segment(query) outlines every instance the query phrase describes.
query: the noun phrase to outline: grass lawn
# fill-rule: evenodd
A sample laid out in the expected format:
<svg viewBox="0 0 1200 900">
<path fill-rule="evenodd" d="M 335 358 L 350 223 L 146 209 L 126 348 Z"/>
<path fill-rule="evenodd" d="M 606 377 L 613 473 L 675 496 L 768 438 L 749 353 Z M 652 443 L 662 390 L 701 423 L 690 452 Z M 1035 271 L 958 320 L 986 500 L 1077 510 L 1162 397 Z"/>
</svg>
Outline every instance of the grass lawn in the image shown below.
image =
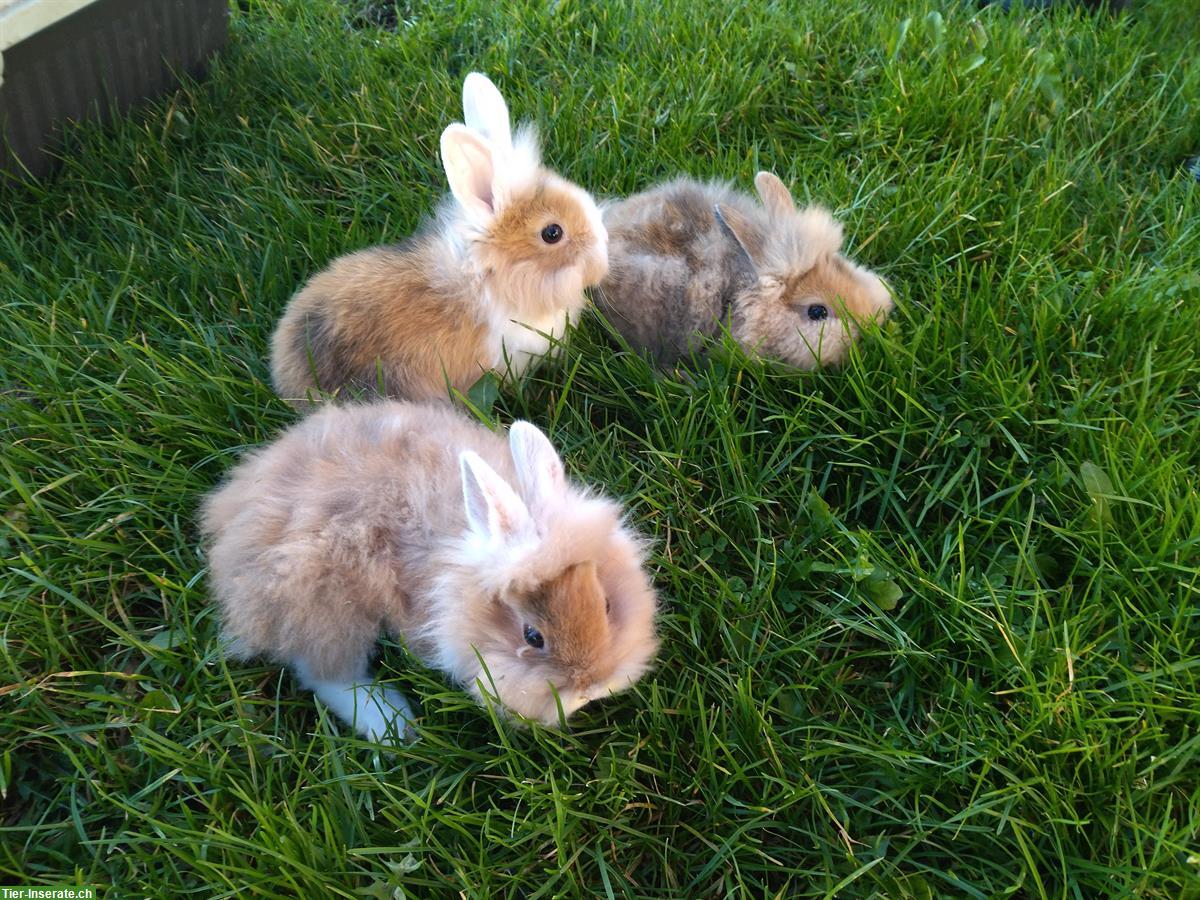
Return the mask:
<svg viewBox="0 0 1200 900">
<path fill-rule="evenodd" d="M 210 77 L 108 128 L 76 132 L 64 171 L 36 188 L 0 188 L 0 464 L 0 883 L 105 883 L 111 896 L 559 896 L 1200 897 L 1200 187 L 1181 167 L 1200 147 L 1200 31 L 1192 3 L 1149 0 L 1124 20 L 1066 10 L 1025 14 L 895 0 L 696 7 L 691 2 L 399 3 L 400 23 L 379 28 L 358 3 L 261 1 L 233 9 L 231 43 Z M 635 524 L 655 541 L 651 564 L 663 601 L 661 662 L 636 690 L 583 712 L 568 733 L 499 723 L 394 645 L 384 645 L 380 671 L 421 705 L 423 740 L 393 756 L 348 734 L 276 667 L 223 662 L 194 524 L 198 501 L 238 458 L 295 419 L 268 386 L 267 338 L 293 289 L 335 254 L 408 234 L 444 191 L 436 139 L 458 110 L 462 75 L 476 67 L 494 77 L 515 112 L 542 125 L 549 163 L 599 194 L 622 195 L 681 171 L 749 183 L 757 168 L 772 168 L 802 196 L 829 203 L 846 223 L 851 254 L 895 285 L 898 311 L 842 370 L 791 374 L 727 353 L 665 377 L 611 343 L 598 319 L 587 317 L 559 362 L 501 390 L 490 418 L 528 417 L 548 430 L 575 475 L 626 500 Z"/>
</svg>

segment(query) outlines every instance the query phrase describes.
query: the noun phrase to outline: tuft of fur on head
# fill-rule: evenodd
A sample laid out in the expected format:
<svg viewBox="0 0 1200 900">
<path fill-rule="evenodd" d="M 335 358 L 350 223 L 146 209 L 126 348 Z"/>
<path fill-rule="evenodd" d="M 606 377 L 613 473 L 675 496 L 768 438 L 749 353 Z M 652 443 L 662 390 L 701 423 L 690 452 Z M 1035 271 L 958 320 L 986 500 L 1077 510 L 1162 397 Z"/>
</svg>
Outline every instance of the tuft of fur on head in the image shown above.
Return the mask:
<svg viewBox="0 0 1200 900">
<path fill-rule="evenodd" d="M 515 423 L 510 431 L 510 446 L 519 484 L 519 492 L 476 456 L 464 453 L 461 460 L 468 529 L 444 550 L 425 637 L 438 651 L 438 664 L 480 697 L 484 691 L 495 696 L 507 710 L 552 725 L 592 700 L 628 688 L 648 670 L 659 642 L 654 634 L 655 596 L 643 569 L 643 550 L 623 524 L 616 504 L 568 484 L 556 453 L 541 432 L 527 423 Z M 526 627 L 535 629 L 545 646 L 535 648 L 526 640 Z"/>
<path fill-rule="evenodd" d="M 523 123 L 513 136 L 507 105 L 496 86 L 483 73 L 471 72 L 464 78 L 463 94 L 464 124 L 489 142 L 514 185 L 531 185 L 541 167 L 540 147 L 536 127 L 531 123 Z"/>
<path fill-rule="evenodd" d="M 522 123 L 517 129 L 512 143 L 507 150 L 506 164 L 510 169 L 510 177 L 515 185 L 530 187 L 536 183 L 538 175 L 543 171 L 539 136 L 536 125 L 532 123 Z"/>
<path fill-rule="evenodd" d="M 843 229 L 827 209 L 819 206 L 809 206 L 779 221 L 773 221 L 764 236 L 762 256 L 759 266 L 761 270 L 778 273 L 795 273 L 808 271 L 820 261 L 838 253 L 843 243 Z"/>
</svg>

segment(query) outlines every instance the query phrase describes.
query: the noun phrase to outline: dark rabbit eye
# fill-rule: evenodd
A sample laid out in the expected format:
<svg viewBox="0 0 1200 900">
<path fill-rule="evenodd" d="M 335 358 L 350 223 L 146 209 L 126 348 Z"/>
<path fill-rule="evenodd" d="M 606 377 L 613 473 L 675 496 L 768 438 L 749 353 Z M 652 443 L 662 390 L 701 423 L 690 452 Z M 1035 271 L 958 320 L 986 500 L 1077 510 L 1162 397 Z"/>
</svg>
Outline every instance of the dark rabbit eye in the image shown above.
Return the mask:
<svg viewBox="0 0 1200 900">
<path fill-rule="evenodd" d="M 528 645 L 536 649 L 542 649 L 544 646 L 544 639 L 541 633 L 530 625 L 526 624 L 524 627 L 524 639 Z"/>
<path fill-rule="evenodd" d="M 822 304 L 811 304 L 806 309 L 808 319 L 812 321 L 820 321 L 826 319 L 829 314 L 828 308 Z"/>
<path fill-rule="evenodd" d="M 562 238 L 564 233 L 562 227 L 556 223 L 552 223 L 541 230 L 541 237 L 544 242 L 548 244 L 555 244 Z"/>
</svg>

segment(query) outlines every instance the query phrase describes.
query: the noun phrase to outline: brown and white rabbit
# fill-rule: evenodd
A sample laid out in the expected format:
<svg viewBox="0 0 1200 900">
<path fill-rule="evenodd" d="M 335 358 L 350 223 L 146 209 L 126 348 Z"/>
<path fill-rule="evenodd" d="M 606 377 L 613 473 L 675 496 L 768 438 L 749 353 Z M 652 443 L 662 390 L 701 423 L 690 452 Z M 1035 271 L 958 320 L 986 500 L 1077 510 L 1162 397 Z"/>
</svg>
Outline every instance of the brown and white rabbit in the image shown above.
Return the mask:
<svg viewBox="0 0 1200 900">
<path fill-rule="evenodd" d="M 556 451 L 540 430 L 526 422 L 515 422 L 504 439 L 446 405 L 384 402 L 325 407 L 242 461 L 203 505 L 201 529 L 207 541 L 211 591 L 220 607 L 232 657 L 262 656 L 290 667 L 331 710 L 369 739 L 402 738 L 414 717 L 403 695 L 374 683 L 368 665 L 381 630 L 400 635 L 418 658 L 442 670 L 482 701 L 484 691 L 521 716 L 552 725 L 590 701 L 629 687 L 648 669 L 657 647 L 654 592 L 644 569 L 642 543 L 622 522 L 619 506 L 569 483 Z"/>
<path fill-rule="evenodd" d="M 294 295 L 272 338 L 272 377 L 277 394 L 300 409 L 319 392 L 356 392 L 411 399 L 445 398 L 447 385 L 465 392 L 486 370 L 503 368 L 507 359 L 516 375 L 547 350 L 585 306 L 584 288 L 596 284 L 607 271 L 606 232 L 595 202 L 587 192 L 541 166 L 536 132 L 527 124 L 512 135 L 506 103 L 491 81 L 477 72 L 466 77 L 463 90 L 465 124 L 451 124 L 441 135 L 441 157 L 451 192 L 434 221 L 403 243 L 374 247 L 339 257 Z"/>
<path fill-rule="evenodd" d="M 742 349 L 807 369 L 841 361 L 859 332 L 859 323 L 883 320 L 892 307 L 892 298 L 880 278 L 841 256 L 842 229 L 826 209 L 814 205 L 798 211 L 786 186 L 773 173 L 759 172 L 754 181 L 762 204 L 726 185 L 680 178 L 604 207 L 603 214 L 609 237 L 609 273 L 595 293 L 596 306 L 635 349 L 649 351 L 661 366 L 699 349 L 726 326 Z"/>
</svg>

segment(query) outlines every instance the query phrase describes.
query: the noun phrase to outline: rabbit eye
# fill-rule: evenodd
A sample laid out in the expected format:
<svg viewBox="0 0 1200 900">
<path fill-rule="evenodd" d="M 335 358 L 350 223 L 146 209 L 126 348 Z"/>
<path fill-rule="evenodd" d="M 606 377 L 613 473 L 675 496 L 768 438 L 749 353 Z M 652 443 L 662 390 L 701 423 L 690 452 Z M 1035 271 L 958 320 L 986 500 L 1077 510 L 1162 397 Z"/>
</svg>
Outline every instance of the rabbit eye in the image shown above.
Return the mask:
<svg viewBox="0 0 1200 900">
<path fill-rule="evenodd" d="M 524 639 L 528 645 L 536 649 L 542 649 L 545 643 L 542 634 L 535 628 L 530 625 L 526 624 L 523 631 Z"/>
<path fill-rule="evenodd" d="M 611 613 L 611 600 L 606 596 L 605 600 L 606 614 L 607 615 Z"/>
<path fill-rule="evenodd" d="M 552 223 L 543 228 L 541 232 L 541 237 L 544 242 L 548 244 L 555 244 L 562 238 L 564 233 L 562 227 L 556 223 Z"/>
<path fill-rule="evenodd" d="M 811 321 L 818 321 L 825 320 L 829 315 L 829 311 L 826 305 L 822 304 L 812 304 L 806 307 L 806 312 L 807 318 Z"/>
</svg>

